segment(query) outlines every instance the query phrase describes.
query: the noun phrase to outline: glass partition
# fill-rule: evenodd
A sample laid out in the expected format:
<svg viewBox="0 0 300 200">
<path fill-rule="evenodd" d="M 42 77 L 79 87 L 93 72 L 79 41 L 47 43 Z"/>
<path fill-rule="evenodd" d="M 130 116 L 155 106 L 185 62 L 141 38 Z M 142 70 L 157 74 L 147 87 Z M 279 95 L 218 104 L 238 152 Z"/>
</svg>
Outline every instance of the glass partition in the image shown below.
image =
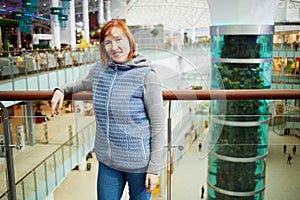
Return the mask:
<svg viewBox="0 0 300 200">
<path fill-rule="evenodd" d="M 47 50 L 39 50 L 27 52 L 22 52 L 18 55 L 12 55 L 9 57 L 0 57 L 0 63 L 2 63 L 0 73 L 1 87 L 5 90 L 51 90 L 55 86 L 68 83 L 74 81 L 77 77 L 80 70 L 86 70 L 95 62 L 99 61 L 100 55 L 98 48 L 92 48 L 85 51 L 70 51 L 54 52 Z"/>
<path fill-rule="evenodd" d="M 45 199 L 65 178 L 75 166 L 79 164 L 82 160 L 93 148 L 93 144 L 95 132 L 94 127 L 94 122 L 91 117 L 85 120 L 85 125 L 75 132 L 71 125 L 71 127 L 62 125 L 62 132 L 53 122 L 51 125 L 51 120 L 60 120 L 59 118 L 64 117 L 64 122 L 68 121 L 68 115 L 49 119 L 50 121 L 39 122 L 35 116 L 25 116 L 27 117 L 18 116 L 12 117 L 23 110 L 21 105 L 20 108 L 15 107 L 11 116 L 10 123 L 11 121 L 10 129 L 12 136 L 13 144 L 18 144 L 24 146 L 19 150 L 13 149 L 15 172 L 16 190 L 16 195 L 17 199 Z M 6 160 L 1 150 L 0 165 L 0 181 L 5 184 L 0 184 L 0 199 L 9 199 L 6 193 L 8 188 L 6 187 L 7 177 Z M 27 145 L 28 133 L 27 121 L 26 119 L 31 117 L 34 118 L 34 135 L 34 146 Z M 54 130 L 59 132 L 62 136 L 53 133 Z M 3 138 L 3 131 L 1 125 L 1 138 Z M 2 145 L 0 149 L 4 148 Z"/>
<path fill-rule="evenodd" d="M 246 190 L 253 186 L 255 191 L 259 191 L 265 186 L 265 193 L 253 194 L 254 198 L 270 197 L 280 189 L 288 189 L 297 190 L 297 185 L 286 185 L 276 184 L 271 186 L 267 185 L 276 181 L 275 173 L 285 174 L 281 181 L 291 180 L 294 176 L 296 180 L 299 176 L 291 170 L 292 176 L 286 169 L 285 155 L 281 152 L 283 144 L 288 144 L 288 152 L 294 144 L 300 145 L 299 139 L 294 135 L 290 137 L 278 136 L 273 130 L 273 125 L 268 129 L 267 101 L 261 100 L 252 102 L 258 105 L 258 112 L 249 115 L 240 108 L 238 114 L 225 116 L 220 115 L 210 116 L 208 110 L 210 106 L 209 101 L 193 101 L 198 106 L 190 108 L 189 101 L 174 101 L 171 108 L 172 128 L 172 197 L 187 197 L 198 199 L 201 186 L 207 182 L 212 186 L 205 188 L 205 197 L 208 193 L 212 197 L 224 192 L 219 187 L 223 187 L 229 190 L 232 186 L 229 181 L 221 181 L 229 176 L 234 184 L 246 175 L 248 181 L 247 184 L 238 184 L 241 188 Z M 16 183 L 17 199 L 45 199 L 93 147 L 94 133 L 94 123 L 89 116 L 80 115 L 77 119 L 82 126 L 77 132 L 68 122 L 68 115 L 64 113 L 64 123 L 60 123 L 61 132 L 53 134 L 51 125 L 53 121 L 62 122 L 62 118 L 52 118 L 47 122 L 49 144 L 45 144 L 44 123 L 35 123 L 36 133 L 34 151 L 32 146 L 27 145 L 20 151 L 14 149 L 14 157 L 16 173 Z M 164 166 L 161 173 L 158 186 L 153 193 L 153 200 L 166 199 L 166 166 Z M 206 149 L 208 136 L 213 137 L 208 135 L 208 129 L 219 130 L 222 126 L 223 133 L 214 149 Z M 299 118 L 298 108 L 285 105 L 286 111 L 285 117 L 294 121 Z M 30 156 L 39 155 L 43 157 L 38 163 L 31 163 L 31 168 L 24 169 L 24 162 L 30 160 Z M 1 158 L 0 171 L 1 183 L 5 183 L 6 179 L 4 158 Z M 7 184 L 0 184 L 1 192 L 0 199 L 8 199 L 8 194 L 5 194 Z M 17 128 L 11 125 L 14 137 L 14 144 L 18 144 Z M 21 124 L 24 118 L 15 116 L 10 119 Z M 262 159 L 268 152 L 272 152 L 270 158 Z M 291 134 L 296 132 L 296 127 L 290 129 Z M 227 105 L 237 105 L 234 100 Z M 209 120 L 213 116 L 212 124 L 209 126 Z M 88 182 L 92 188 L 96 184 Z M 245 167 L 250 170 L 238 170 Z M 14 108 L 15 115 L 19 109 Z M 59 138 L 64 141 L 59 144 Z M 292 164 L 297 166 L 296 161 Z M 244 152 L 249 154 L 238 154 Z M 26 129 L 23 130 L 26 136 Z M 233 197 L 228 193 L 229 198 Z M 242 123 L 238 119 L 243 119 Z M 201 142 L 202 147 L 198 147 Z M 49 155 L 45 157 L 44 153 Z M 26 152 L 26 157 L 23 152 Z"/>
</svg>

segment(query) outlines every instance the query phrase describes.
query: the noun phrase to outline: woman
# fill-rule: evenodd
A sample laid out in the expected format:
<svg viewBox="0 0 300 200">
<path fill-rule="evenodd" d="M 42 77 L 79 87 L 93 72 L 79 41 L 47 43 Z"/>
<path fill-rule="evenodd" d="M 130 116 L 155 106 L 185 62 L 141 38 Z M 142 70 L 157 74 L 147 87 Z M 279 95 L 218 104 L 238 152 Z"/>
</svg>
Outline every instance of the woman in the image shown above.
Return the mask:
<svg viewBox="0 0 300 200">
<path fill-rule="evenodd" d="M 100 46 L 101 62 L 96 63 L 91 69 L 87 77 L 72 84 L 56 89 L 51 100 L 52 110 L 52 114 L 58 114 L 56 107 L 58 103 L 61 110 L 64 95 L 83 90 L 93 90 L 93 99 L 96 122 L 96 128 L 95 151 L 98 162 L 99 160 L 97 191 L 99 200 L 119 200 L 122 195 L 125 184 L 128 183 L 130 199 L 139 200 L 151 199 L 151 191 L 155 188 L 162 165 L 162 152 L 164 141 L 164 112 L 160 81 L 152 67 L 151 62 L 141 55 L 135 55 L 136 45 L 133 36 L 124 21 L 119 19 L 113 19 L 105 24 L 100 33 Z"/>
</svg>

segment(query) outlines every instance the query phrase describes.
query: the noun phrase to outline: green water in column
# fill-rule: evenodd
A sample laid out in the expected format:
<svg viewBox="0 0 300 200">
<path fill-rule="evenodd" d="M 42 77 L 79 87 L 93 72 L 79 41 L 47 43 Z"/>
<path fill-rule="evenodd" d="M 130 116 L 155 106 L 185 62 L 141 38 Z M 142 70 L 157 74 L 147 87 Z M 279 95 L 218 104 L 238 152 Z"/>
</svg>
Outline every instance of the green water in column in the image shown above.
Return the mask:
<svg viewBox="0 0 300 200">
<path fill-rule="evenodd" d="M 209 154 L 208 177 L 207 181 L 208 187 L 208 192 L 207 199 L 216 200 L 233 200 L 237 199 L 250 200 L 264 199 L 266 158 L 268 150 L 267 149 L 269 113 L 269 103 L 265 100 L 216 100 L 211 102 L 210 112 L 211 116 L 210 125 L 209 144 L 213 146 Z M 271 85 L 272 65 L 272 57 L 273 25 L 225 25 L 223 26 L 211 26 L 211 33 L 212 77 L 211 84 L 211 89 L 270 89 Z"/>
</svg>

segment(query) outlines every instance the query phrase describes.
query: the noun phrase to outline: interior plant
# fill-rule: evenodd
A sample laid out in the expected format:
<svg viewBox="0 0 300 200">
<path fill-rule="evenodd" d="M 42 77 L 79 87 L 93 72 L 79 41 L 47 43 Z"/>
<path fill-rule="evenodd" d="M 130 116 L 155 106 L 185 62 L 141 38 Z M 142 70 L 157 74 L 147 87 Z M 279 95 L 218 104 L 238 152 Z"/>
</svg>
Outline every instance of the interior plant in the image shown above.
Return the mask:
<svg viewBox="0 0 300 200">
<path fill-rule="evenodd" d="M 42 50 L 40 49 L 45 50 L 51 50 L 51 48 L 49 44 L 33 44 L 33 49 L 39 49 Z"/>
<path fill-rule="evenodd" d="M 2 35 L 1 35 L 3 43 L 3 51 L 9 51 L 8 38 L 7 32 L 7 28 L 15 27 L 19 26 L 19 21 L 10 19 L 0 19 L 0 23 L 1 31 Z M 5 56 L 9 55 L 7 54 L 9 53 L 4 53 Z"/>
</svg>

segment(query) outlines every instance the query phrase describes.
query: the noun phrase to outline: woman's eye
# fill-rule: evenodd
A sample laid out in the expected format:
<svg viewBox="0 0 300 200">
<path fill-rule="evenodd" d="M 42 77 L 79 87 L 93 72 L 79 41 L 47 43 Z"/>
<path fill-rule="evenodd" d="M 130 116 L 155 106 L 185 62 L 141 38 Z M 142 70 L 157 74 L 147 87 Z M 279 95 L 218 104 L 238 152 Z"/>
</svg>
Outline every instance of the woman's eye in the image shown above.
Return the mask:
<svg viewBox="0 0 300 200">
<path fill-rule="evenodd" d="M 111 43 L 111 41 L 106 41 L 105 40 L 104 45 L 110 45 Z"/>
</svg>

